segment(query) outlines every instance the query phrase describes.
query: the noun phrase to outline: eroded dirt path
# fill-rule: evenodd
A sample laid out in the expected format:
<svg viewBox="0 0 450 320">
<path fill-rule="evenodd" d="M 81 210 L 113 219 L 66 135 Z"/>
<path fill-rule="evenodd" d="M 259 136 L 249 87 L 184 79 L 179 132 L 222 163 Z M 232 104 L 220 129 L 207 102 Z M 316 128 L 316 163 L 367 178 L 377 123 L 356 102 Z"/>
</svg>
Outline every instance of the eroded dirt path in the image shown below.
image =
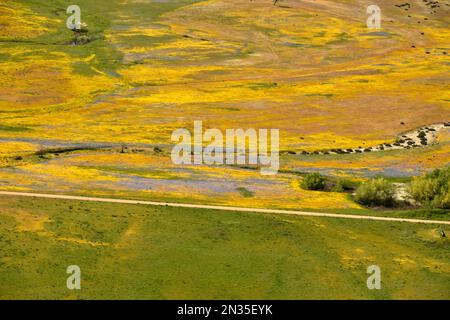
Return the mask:
<svg viewBox="0 0 450 320">
<path fill-rule="evenodd" d="M 443 122 L 445 123 L 440 123 L 423 126 L 417 129 L 399 134 L 399 135 L 394 143 L 384 143 L 376 146 L 368 147 L 363 147 L 343 149 L 332 149 L 325 151 L 315 151 L 310 153 L 303 151 L 298 154 L 344 154 L 359 153 L 376 152 L 389 150 L 408 149 L 424 147 L 430 145 L 436 144 L 438 134 L 443 130 L 450 130 L 450 122 Z"/>
</svg>

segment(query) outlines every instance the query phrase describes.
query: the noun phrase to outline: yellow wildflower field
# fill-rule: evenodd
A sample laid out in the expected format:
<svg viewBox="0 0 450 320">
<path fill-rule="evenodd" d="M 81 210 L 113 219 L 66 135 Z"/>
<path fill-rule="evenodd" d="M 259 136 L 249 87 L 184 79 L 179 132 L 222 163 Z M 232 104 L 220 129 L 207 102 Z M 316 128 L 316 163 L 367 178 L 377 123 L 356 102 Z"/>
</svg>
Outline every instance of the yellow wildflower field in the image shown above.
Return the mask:
<svg viewBox="0 0 450 320">
<path fill-rule="evenodd" d="M 403 133 L 420 127 L 450 120 L 450 94 L 448 89 L 449 51 L 448 5 L 433 10 L 416 0 L 408 12 L 389 1 L 377 1 L 382 13 L 381 30 L 367 29 L 366 3 L 359 1 L 307 1 L 287 0 L 276 6 L 265 0 L 245 1 L 227 0 L 156 2 L 125 1 L 95 2 L 80 1 L 83 21 L 87 23 L 91 39 L 87 44 L 77 45 L 66 25 L 67 9 L 57 1 L 51 1 L 45 6 L 14 0 L 9 0 L 0 5 L 0 144 L 2 188 L 42 188 L 54 191 L 60 188 L 72 192 L 122 193 L 142 197 L 157 197 L 198 201 L 274 207 L 344 208 L 357 206 L 343 194 L 312 192 L 293 188 L 300 179 L 294 173 L 319 171 L 330 175 L 358 179 L 379 174 L 397 177 L 413 176 L 433 168 L 446 166 L 450 157 L 448 128 L 440 132 L 435 144 L 411 150 L 388 150 L 375 153 L 332 155 L 303 155 L 323 150 L 363 148 L 394 142 Z M 281 174 L 275 178 L 263 177 L 246 168 L 202 165 L 184 171 L 170 162 L 171 133 L 178 128 L 191 129 L 195 120 L 202 120 L 205 128 L 224 130 L 228 128 L 275 128 L 280 130 Z M 122 144 L 130 148 L 164 148 L 164 154 L 117 153 Z M 66 147 L 82 149 L 73 154 L 63 152 L 57 156 L 34 156 L 35 151 Z M 217 181 L 231 178 L 236 184 L 229 188 Z M 255 196 L 242 196 L 241 187 L 249 190 Z M 86 149 L 108 148 L 96 154 Z M 176 180 L 187 184 L 171 185 Z"/>
</svg>

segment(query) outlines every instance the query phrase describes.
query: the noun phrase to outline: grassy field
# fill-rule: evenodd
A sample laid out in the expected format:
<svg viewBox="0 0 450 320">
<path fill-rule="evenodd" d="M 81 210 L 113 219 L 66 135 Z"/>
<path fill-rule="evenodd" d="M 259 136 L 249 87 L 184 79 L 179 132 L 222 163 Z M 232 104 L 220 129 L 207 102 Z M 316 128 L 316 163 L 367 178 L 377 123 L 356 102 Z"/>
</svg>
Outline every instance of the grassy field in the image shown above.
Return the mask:
<svg viewBox="0 0 450 320">
<path fill-rule="evenodd" d="M 131 205 L 103 204 L 35 199 L 0 197 L 0 298 L 77 299 L 278 299 L 414 299 L 448 299 L 450 290 L 450 262 L 449 240 L 439 236 L 438 226 L 323 218 L 307 218 L 278 215 L 271 215 Z M 377 264 L 382 270 L 382 290 L 368 290 L 366 286 L 366 267 Z M 66 287 L 66 268 L 70 265 L 80 265 L 82 275 L 81 290 L 70 291 Z M 450 229 L 443 227 L 449 235 Z"/>
</svg>

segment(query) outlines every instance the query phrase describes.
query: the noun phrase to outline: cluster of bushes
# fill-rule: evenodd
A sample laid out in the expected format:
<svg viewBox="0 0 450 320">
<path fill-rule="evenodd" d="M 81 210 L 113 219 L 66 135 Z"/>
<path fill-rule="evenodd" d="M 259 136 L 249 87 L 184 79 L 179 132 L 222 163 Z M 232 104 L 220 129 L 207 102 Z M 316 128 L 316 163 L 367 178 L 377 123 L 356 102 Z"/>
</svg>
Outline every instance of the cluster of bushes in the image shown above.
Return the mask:
<svg viewBox="0 0 450 320">
<path fill-rule="evenodd" d="M 308 190 L 332 191 L 339 192 L 352 191 L 356 190 L 354 196 L 354 200 L 362 205 L 371 206 L 393 207 L 396 203 L 396 189 L 395 185 L 382 177 L 374 178 L 357 185 L 354 181 L 342 179 L 333 179 L 322 175 L 318 173 L 313 173 L 305 176 L 301 182 L 301 187 Z M 450 167 L 442 169 L 437 169 L 422 176 L 413 178 L 408 189 L 410 195 L 418 204 L 431 209 L 450 209 Z"/>
<path fill-rule="evenodd" d="M 410 196 L 421 206 L 432 209 L 450 209 L 450 167 L 442 169 L 437 169 L 422 176 L 413 178 L 408 189 Z M 376 178 L 361 184 L 356 191 L 355 200 L 359 203 L 370 206 L 383 206 L 387 207 L 395 205 L 395 185 L 382 178 Z"/>
<path fill-rule="evenodd" d="M 415 177 L 410 184 L 410 192 L 412 197 L 419 203 L 429 208 L 450 209 L 450 167 L 442 169 L 437 169 L 420 177 Z"/>
</svg>

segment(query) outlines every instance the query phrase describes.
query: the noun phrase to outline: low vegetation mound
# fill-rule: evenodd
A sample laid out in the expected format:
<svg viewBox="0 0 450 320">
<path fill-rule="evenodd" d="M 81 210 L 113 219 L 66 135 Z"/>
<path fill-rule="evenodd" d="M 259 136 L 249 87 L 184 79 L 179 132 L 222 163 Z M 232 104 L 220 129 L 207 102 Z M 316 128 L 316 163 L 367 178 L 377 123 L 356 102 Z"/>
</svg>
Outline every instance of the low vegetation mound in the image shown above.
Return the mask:
<svg viewBox="0 0 450 320">
<path fill-rule="evenodd" d="M 355 181 L 350 180 L 343 178 L 339 178 L 327 176 L 323 175 L 319 173 L 312 173 L 305 175 L 303 179 L 300 184 L 301 187 L 306 190 L 322 191 L 331 192 L 351 192 L 355 190 L 359 183 Z"/>
</svg>

